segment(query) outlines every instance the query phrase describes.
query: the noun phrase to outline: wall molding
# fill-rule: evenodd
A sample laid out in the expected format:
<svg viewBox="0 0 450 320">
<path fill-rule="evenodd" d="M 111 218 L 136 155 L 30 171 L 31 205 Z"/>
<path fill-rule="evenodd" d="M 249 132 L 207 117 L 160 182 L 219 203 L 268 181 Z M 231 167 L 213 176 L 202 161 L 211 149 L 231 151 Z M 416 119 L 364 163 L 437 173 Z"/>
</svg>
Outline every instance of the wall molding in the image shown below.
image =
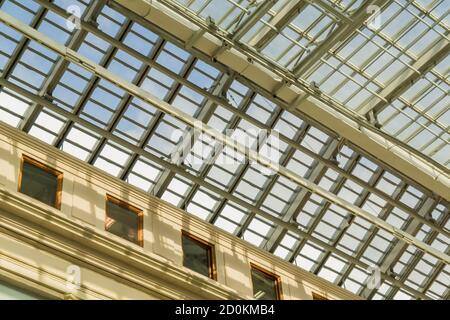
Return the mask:
<svg viewBox="0 0 450 320">
<path fill-rule="evenodd" d="M 0 198 L 3 202 L 0 217 L 0 230 L 6 234 L 70 261 L 75 261 L 97 272 L 103 272 L 137 288 L 147 291 L 167 299 L 189 299 L 189 294 L 184 294 L 180 291 L 189 292 L 194 290 L 195 294 L 206 299 L 243 299 L 233 290 L 205 277 L 200 276 L 183 268 L 177 266 L 162 257 L 149 253 L 144 253 L 138 248 L 126 245 L 100 234 L 93 227 L 91 231 L 81 227 L 76 223 L 51 210 L 46 210 L 28 201 L 27 197 L 20 194 L 15 194 L 0 187 Z M 155 291 L 156 286 L 164 290 Z M 149 273 L 153 277 L 145 277 Z M 80 251 L 85 254 L 79 255 Z"/>
<path fill-rule="evenodd" d="M 124 194 L 128 195 L 130 204 L 135 205 L 162 219 L 178 225 L 180 229 L 186 229 L 186 225 L 196 229 L 196 234 L 200 233 L 211 236 L 222 248 L 248 253 L 259 260 L 267 262 L 266 268 L 270 265 L 275 265 L 277 273 L 296 282 L 298 278 L 304 279 L 309 286 L 335 296 L 345 299 L 362 299 L 360 297 L 282 259 L 224 231 L 193 215 L 159 199 L 154 196 L 76 158 L 21 131 L 6 124 L 0 123 L 0 140 L 12 145 L 23 153 L 30 154 L 35 158 L 50 165 L 55 164 L 61 169 L 79 179 L 85 180 L 85 176 L 89 176 L 91 184 L 99 188 L 107 190 L 110 194 L 120 197 Z M 29 198 L 27 206 L 34 206 L 36 210 L 28 211 L 28 218 L 33 217 L 44 224 L 47 219 L 60 222 L 59 229 L 67 231 L 73 231 L 79 234 L 89 232 L 92 236 L 89 241 L 94 241 L 99 250 L 107 248 L 116 254 L 121 255 L 133 252 L 145 256 L 152 255 L 164 260 L 166 265 L 172 262 L 156 254 L 146 252 L 141 248 L 136 248 L 132 246 L 113 240 L 98 232 L 96 228 L 85 223 L 80 223 L 78 219 L 69 219 L 58 210 L 51 208 L 43 209 L 40 203 Z M 3 194 L 7 195 L 13 199 L 20 199 L 23 195 L 10 193 L 0 185 L 0 200 Z M 45 158 L 39 157 L 39 154 L 45 154 Z M 37 212 L 47 217 L 40 216 Z M 252 260 L 251 262 L 260 263 Z"/>
</svg>

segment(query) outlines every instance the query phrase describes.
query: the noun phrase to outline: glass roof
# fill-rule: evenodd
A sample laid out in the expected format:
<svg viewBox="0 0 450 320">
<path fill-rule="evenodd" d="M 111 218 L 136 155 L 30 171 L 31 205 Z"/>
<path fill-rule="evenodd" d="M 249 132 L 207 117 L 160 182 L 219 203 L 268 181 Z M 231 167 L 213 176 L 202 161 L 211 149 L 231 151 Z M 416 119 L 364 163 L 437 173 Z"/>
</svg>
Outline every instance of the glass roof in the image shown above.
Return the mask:
<svg viewBox="0 0 450 320">
<path fill-rule="evenodd" d="M 56 53 L 0 22 L 0 70 L 3 81 L 0 87 L 0 120 L 23 131 L 233 234 L 327 280 L 369 299 L 450 299 L 450 266 L 402 241 L 283 176 L 262 170 L 260 166 L 204 133 L 195 133 L 189 126 L 86 69 L 64 59 Z M 272 148 L 271 159 L 371 214 L 412 235 L 442 252 L 449 254 L 450 238 L 449 204 L 367 154 L 334 132 L 284 109 L 262 90 L 255 88 L 246 79 L 229 74 L 226 69 L 202 59 L 192 50 L 183 48 L 155 26 L 135 17 L 125 8 L 113 1 L 64 0 L 48 1 L 0 0 L 0 10 L 12 16 L 206 124 L 238 141 L 248 139 L 252 149 Z M 237 39 L 283 67 L 296 72 L 301 79 L 312 82 L 341 105 L 357 112 L 373 110 L 382 130 L 403 141 L 446 168 L 450 168 L 448 70 L 449 5 L 442 1 L 379 1 L 382 20 L 373 19 L 355 26 L 343 40 L 333 35 L 367 8 L 367 1 L 250 1 L 186 0 L 176 2 L 206 20 L 210 16 L 223 31 L 237 34 L 248 17 L 260 15 Z M 66 20 L 68 7 L 75 8 L 91 28 L 73 28 Z M 180 149 L 180 139 L 189 134 L 194 142 L 174 166 L 173 154 Z M 371 265 L 381 269 L 382 279 L 379 287 L 370 287 Z M 317 52 L 330 37 L 338 44 L 317 57 Z M 406 85 L 402 79 L 411 70 L 415 81 Z M 38 102 L 40 96 L 56 108 Z M 427 64 L 438 55 L 440 60 Z M 274 133 L 263 136 L 268 128 Z"/>
<path fill-rule="evenodd" d="M 450 169 L 450 141 L 449 78 L 449 32 L 450 28 L 449 5 L 446 0 L 426 1 L 307 1 L 203 0 L 170 0 L 165 2 L 176 2 L 203 18 L 211 17 L 220 28 L 232 35 L 239 34 L 238 40 L 281 67 L 293 72 L 298 78 L 316 86 L 340 106 L 364 115 L 371 109 L 375 110 L 381 130 L 407 144 L 446 168 Z M 387 93 L 400 86 L 399 80 L 408 71 L 417 75 L 416 83 L 393 99 Z M 247 16 L 251 16 L 267 2 L 267 7 L 259 20 L 255 21 L 251 28 L 243 33 L 238 33 Z M 338 39 L 333 36 L 346 26 L 355 22 L 357 26 L 344 37 Z M 371 19 L 357 23 L 357 17 L 363 12 L 375 14 Z M 322 53 L 318 48 L 326 42 L 335 44 L 330 49 Z M 427 53 L 431 56 L 420 60 Z M 313 60 L 312 65 L 308 60 L 308 56 Z"/>
</svg>

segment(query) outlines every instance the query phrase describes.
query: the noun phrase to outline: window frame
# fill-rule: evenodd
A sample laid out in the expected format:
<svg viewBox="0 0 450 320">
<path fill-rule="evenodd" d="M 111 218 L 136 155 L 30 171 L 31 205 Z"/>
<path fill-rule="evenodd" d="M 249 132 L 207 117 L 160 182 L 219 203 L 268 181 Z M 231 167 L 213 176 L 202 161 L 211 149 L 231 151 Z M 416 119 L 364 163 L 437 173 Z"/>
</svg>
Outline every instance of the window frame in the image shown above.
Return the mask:
<svg viewBox="0 0 450 320">
<path fill-rule="evenodd" d="M 195 242 L 199 244 L 200 246 L 208 249 L 208 277 L 213 280 L 217 281 L 217 271 L 215 253 L 215 248 L 214 244 L 211 243 L 186 231 L 182 229 L 181 236 L 181 241 L 183 241 L 183 237 L 186 237 Z M 181 250 L 183 251 L 183 268 L 184 266 L 185 256 L 184 251 L 185 250 Z M 182 244 L 182 249 L 183 249 L 183 245 Z"/>
<path fill-rule="evenodd" d="M 24 163 L 27 163 L 40 169 L 50 174 L 55 176 L 57 180 L 57 186 L 56 191 L 55 202 L 53 206 L 43 202 L 38 199 L 32 198 L 42 203 L 50 206 L 58 210 L 61 210 L 62 197 L 63 177 L 63 172 L 53 168 L 44 163 L 39 161 L 24 154 L 22 154 L 19 173 L 18 178 L 18 192 L 25 195 L 30 196 L 25 193 L 21 191 L 23 180 Z"/>
<path fill-rule="evenodd" d="M 314 292 L 312 292 L 312 296 L 313 300 L 330 300 L 327 297 L 321 294 Z"/>
<path fill-rule="evenodd" d="M 255 270 L 260 272 L 268 276 L 269 277 L 274 279 L 275 284 L 275 288 L 277 300 L 283 300 L 283 293 L 282 289 L 281 278 L 280 276 L 261 267 L 251 262 L 250 265 L 250 274 L 252 282 L 252 291 L 254 291 L 253 288 L 252 271 Z"/>
<path fill-rule="evenodd" d="M 131 243 L 138 245 L 142 248 L 144 243 L 143 228 L 143 219 L 144 217 L 143 210 L 135 206 L 134 206 L 127 202 L 109 194 L 106 194 L 105 199 L 106 199 L 105 204 L 105 212 L 104 227 L 105 231 Z M 115 204 L 137 215 L 138 219 L 137 242 L 130 241 L 111 232 L 107 228 L 107 218 L 109 217 L 108 212 L 108 202 Z"/>
</svg>

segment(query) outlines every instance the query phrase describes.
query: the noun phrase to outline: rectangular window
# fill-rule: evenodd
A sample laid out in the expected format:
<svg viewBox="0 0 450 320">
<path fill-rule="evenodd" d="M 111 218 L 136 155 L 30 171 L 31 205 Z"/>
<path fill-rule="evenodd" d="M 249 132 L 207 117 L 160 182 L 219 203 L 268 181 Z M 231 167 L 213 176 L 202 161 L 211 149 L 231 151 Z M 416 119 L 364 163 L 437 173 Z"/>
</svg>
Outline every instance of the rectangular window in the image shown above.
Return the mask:
<svg viewBox="0 0 450 320">
<path fill-rule="evenodd" d="M 280 277 L 277 276 L 256 266 L 251 263 L 251 274 L 253 286 L 253 290 L 254 298 L 258 300 L 282 300 L 281 291 L 281 286 Z"/>
<path fill-rule="evenodd" d="M 106 211 L 105 230 L 122 238 L 139 245 L 143 247 L 143 211 L 125 202 L 111 196 L 107 194 Z"/>
<path fill-rule="evenodd" d="M 214 246 L 205 241 L 191 235 L 190 235 L 183 231 L 182 234 L 183 261 L 183 265 L 188 268 L 212 279 L 216 280 L 215 262 L 214 253 Z"/>
<path fill-rule="evenodd" d="M 328 299 L 324 296 L 321 295 L 314 292 L 312 293 L 313 299 L 314 300 L 330 300 Z"/>
<path fill-rule="evenodd" d="M 44 164 L 28 157 L 24 155 L 22 158 L 20 174 L 19 175 L 19 182 L 18 191 L 57 209 L 61 209 L 62 182 L 63 180 L 63 173 L 51 168 Z"/>
</svg>

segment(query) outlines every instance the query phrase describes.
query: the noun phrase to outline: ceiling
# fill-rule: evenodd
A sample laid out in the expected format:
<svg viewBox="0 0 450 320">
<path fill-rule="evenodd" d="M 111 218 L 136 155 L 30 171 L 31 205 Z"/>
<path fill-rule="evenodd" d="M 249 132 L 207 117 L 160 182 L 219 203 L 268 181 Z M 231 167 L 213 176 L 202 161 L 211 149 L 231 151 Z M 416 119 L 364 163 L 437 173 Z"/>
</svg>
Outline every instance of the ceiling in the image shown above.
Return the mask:
<svg viewBox="0 0 450 320">
<path fill-rule="evenodd" d="M 268 156 L 281 167 L 322 188 L 335 196 L 334 200 L 272 170 L 266 171 L 256 162 L 216 141 L 214 134 L 192 130 L 190 125 L 87 67 L 83 67 L 10 26 L 0 22 L 0 120 L 5 122 L 233 234 L 327 280 L 369 299 L 450 299 L 450 266 L 339 205 L 343 200 L 448 255 L 450 242 L 449 204 L 439 196 L 383 163 L 353 142 L 340 137 L 339 133 L 281 105 L 252 82 L 201 56 L 190 46 L 182 47 L 156 26 L 114 1 L 48 1 L 0 0 L 0 10 L 111 72 L 235 141 L 248 141 L 251 148 L 276 150 Z M 246 50 L 298 80 L 298 85 L 310 95 L 327 100 L 335 109 L 361 118 L 394 141 L 399 141 L 441 170 L 448 171 L 450 165 L 449 126 L 450 119 L 448 86 L 449 7 L 447 1 L 230 1 L 172 1 L 159 1 L 166 9 L 195 23 L 197 17 Z M 382 278 L 379 288 L 369 284 L 373 266 L 380 269 Z M 174 161 L 173 154 L 183 148 L 179 141 L 186 136 L 194 143 Z M 79 10 L 83 23 L 66 19 L 73 10 Z"/>
</svg>

